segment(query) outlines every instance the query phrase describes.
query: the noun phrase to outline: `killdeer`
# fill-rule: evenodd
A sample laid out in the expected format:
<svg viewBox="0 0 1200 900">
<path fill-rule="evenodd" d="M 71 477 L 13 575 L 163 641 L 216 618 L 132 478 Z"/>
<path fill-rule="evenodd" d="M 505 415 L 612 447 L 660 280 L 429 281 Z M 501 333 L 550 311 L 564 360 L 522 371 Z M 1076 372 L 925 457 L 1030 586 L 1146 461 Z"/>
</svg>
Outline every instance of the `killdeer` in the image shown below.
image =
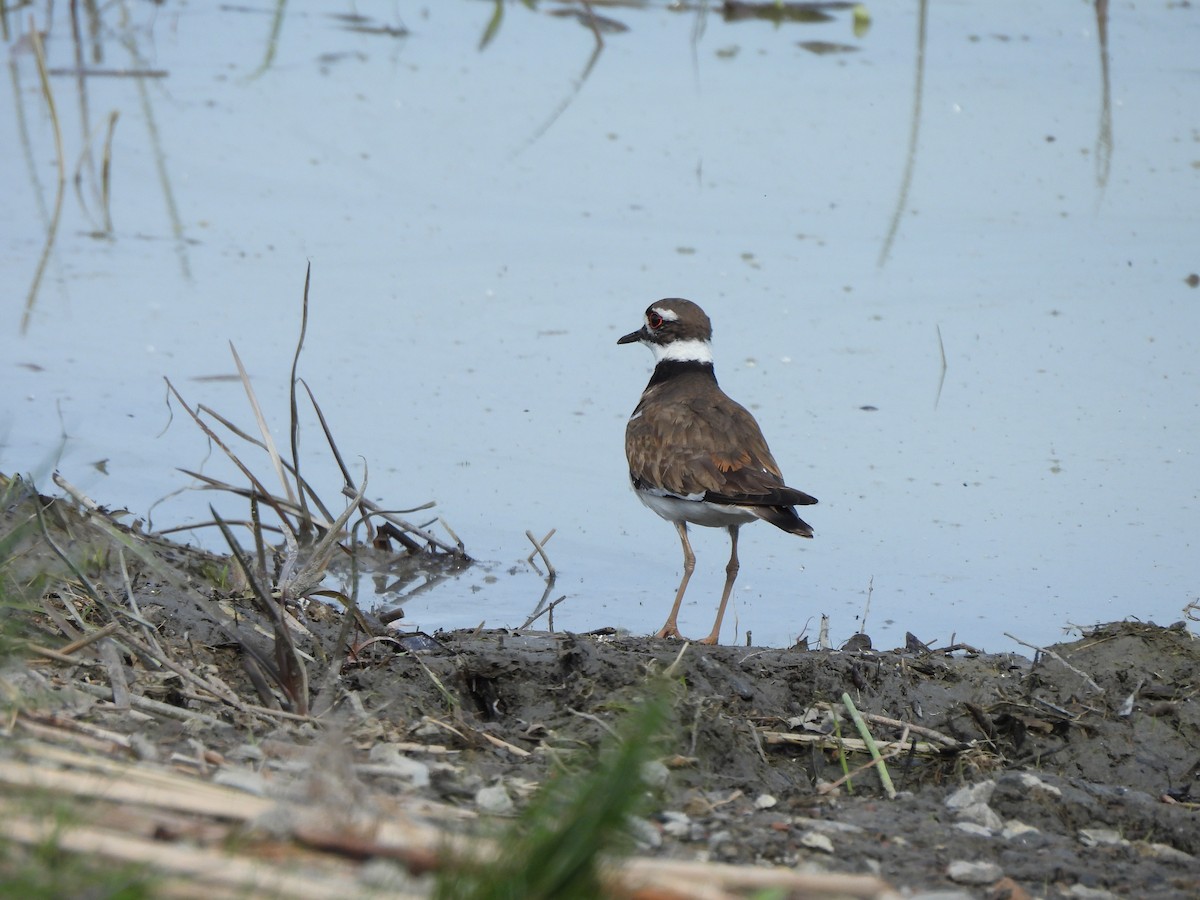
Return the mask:
<svg viewBox="0 0 1200 900">
<path fill-rule="evenodd" d="M 687 524 L 727 528 L 731 541 L 731 554 L 727 565 L 725 585 L 712 632 L 699 643 L 717 644 L 726 606 L 739 568 L 737 548 L 739 526 L 760 518 L 785 531 L 811 539 L 812 528 L 797 516 L 794 506 L 818 503 L 812 496 L 787 486 L 753 415 L 722 392 L 715 377 L 711 347 L 711 322 L 702 309 L 688 299 L 663 299 L 647 308 L 643 327 L 620 338 L 618 344 L 641 342 L 655 354 L 655 370 L 626 426 L 626 450 L 632 484 L 640 500 L 661 517 L 675 524 L 685 553 L 683 573 L 669 617 L 656 636 L 682 638 L 676 625 L 681 603 L 696 562 L 687 534 Z"/>
</svg>

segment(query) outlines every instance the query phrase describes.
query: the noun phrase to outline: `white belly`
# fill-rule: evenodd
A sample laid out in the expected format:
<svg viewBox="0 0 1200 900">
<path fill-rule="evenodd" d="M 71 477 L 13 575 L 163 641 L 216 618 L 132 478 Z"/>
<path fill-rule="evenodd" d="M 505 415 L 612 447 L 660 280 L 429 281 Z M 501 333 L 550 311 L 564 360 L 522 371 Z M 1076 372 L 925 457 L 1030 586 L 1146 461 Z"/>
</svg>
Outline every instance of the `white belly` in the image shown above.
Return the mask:
<svg viewBox="0 0 1200 900">
<path fill-rule="evenodd" d="M 712 527 L 724 527 L 746 523 L 757 518 L 754 514 L 740 507 L 724 505 L 637 490 L 638 497 L 644 504 L 664 519 L 674 522 L 685 522 L 696 525 Z"/>
</svg>

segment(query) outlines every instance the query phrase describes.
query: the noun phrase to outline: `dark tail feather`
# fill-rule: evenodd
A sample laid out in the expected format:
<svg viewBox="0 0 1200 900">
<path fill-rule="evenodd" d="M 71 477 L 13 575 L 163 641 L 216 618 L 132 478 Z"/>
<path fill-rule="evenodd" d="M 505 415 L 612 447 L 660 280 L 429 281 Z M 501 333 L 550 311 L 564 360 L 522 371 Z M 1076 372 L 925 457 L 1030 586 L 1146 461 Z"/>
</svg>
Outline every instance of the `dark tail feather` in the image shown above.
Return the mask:
<svg viewBox="0 0 1200 900">
<path fill-rule="evenodd" d="M 757 507 L 749 509 L 759 518 L 787 532 L 803 537 L 813 538 L 813 529 L 798 516 L 792 507 L 774 506 L 772 507 Z"/>
</svg>

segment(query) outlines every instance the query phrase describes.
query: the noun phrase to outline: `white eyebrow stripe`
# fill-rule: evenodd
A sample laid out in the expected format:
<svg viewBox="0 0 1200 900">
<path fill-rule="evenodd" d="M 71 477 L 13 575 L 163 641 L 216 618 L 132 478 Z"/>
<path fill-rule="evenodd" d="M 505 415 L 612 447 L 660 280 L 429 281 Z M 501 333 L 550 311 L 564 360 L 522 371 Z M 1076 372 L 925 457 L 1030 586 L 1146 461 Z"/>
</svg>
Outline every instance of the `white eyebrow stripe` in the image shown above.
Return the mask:
<svg viewBox="0 0 1200 900">
<path fill-rule="evenodd" d="M 664 321 L 678 321 L 679 318 L 678 313 L 673 310 L 655 307 L 651 310 L 661 316 Z"/>
</svg>

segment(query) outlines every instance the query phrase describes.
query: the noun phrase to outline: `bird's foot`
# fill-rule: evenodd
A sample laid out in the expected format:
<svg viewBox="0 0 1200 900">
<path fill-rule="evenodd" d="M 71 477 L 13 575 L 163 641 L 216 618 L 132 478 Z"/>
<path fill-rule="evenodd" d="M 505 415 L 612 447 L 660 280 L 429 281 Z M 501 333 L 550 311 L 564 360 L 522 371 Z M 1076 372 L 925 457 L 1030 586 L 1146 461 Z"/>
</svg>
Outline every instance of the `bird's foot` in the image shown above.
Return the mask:
<svg viewBox="0 0 1200 900">
<path fill-rule="evenodd" d="M 672 638 L 677 640 L 686 642 L 687 640 L 679 631 L 676 625 L 673 621 L 669 621 L 657 632 L 652 636 L 659 639 Z"/>
</svg>

